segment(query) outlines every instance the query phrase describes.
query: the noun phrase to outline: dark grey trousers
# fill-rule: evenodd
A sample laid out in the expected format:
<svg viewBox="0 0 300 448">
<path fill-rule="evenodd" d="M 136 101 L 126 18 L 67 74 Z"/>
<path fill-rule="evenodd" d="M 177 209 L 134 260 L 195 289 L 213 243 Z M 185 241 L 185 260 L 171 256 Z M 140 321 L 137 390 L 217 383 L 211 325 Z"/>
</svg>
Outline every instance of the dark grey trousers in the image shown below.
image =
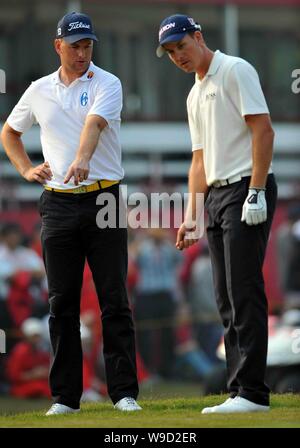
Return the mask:
<svg viewBox="0 0 300 448">
<path fill-rule="evenodd" d="M 262 271 L 266 248 L 277 199 L 277 188 L 274 175 L 270 174 L 267 179 L 266 194 L 268 217 L 266 222 L 255 226 L 248 226 L 245 222 L 241 222 L 242 207 L 248 192 L 250 177 L 245 177 L 239 182 L 219 188 L 211 188 L 205 205 L 208 213 L 208 222 L 207 233 L 212 263 L 216 298 L 218 307 L 225 330 L 225 344 L 227 365 L 228 389 L 232 396 L 238 395 L 258 404 L 269 405 L 269 387 L 264 383 L 265 375 L 268 338 L 268 309 L 267 300 L 264 289 L 264 281 Z"/>
</svg>

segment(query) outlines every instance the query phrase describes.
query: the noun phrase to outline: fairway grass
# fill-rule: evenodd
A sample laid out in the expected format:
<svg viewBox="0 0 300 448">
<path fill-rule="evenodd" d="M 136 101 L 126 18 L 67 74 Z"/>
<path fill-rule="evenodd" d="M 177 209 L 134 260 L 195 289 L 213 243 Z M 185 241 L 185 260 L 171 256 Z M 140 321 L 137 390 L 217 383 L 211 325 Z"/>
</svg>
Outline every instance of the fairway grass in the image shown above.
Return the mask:
<svg viewBox="0 0 300 448">
<path fill-rule="evenodd" d="M 271 395 L 271 412 L 264 413 L 230 414 L 226 415 L 218 414 L 200 414 L 203 407 L 215 405 L 225 400 L 227 396 L 214 395 L 196 398 L 152 399 L 138 401 L 143 406 L 143 411 L 131 413 L 123 413 L 114 409 L 110 402 L 95 404 L 83 404 L 79 414 L 66 415 L 47 417 L 44 414 L 47 409 L 37 411 L 6 415 L 0 415 L 0 428 L 9 428 L 300 428 L 300 394 L 295 394 Z"/>
</svg>

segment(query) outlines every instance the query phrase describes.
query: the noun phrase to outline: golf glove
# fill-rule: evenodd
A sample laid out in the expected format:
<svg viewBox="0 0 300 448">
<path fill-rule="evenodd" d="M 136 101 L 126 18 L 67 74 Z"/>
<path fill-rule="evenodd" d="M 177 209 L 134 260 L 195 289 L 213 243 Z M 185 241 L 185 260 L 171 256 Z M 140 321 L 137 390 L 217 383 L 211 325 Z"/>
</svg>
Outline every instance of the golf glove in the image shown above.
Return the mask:
<svg viewBox="0 0 300 448">
<path fill-rule="evenodd" d="M 245 221 L 247 225 L 256 225 L 265 222 L 267 219 L 267 206 L 265 196 L 265 189 L 250 187 L 248 193 L 247 197 L 243 205 L 241 221 Z"/>
</svg>

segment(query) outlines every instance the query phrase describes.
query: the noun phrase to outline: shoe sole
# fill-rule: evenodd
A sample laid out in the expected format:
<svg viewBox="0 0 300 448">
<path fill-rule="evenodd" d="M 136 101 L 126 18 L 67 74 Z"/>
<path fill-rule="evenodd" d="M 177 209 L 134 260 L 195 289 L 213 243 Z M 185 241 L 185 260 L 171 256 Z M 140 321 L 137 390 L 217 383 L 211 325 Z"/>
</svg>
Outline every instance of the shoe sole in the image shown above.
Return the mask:
<svg viewBox="0 0 300 448">
<path fill-rule="evenodd" d="M 59 413 L 49 413 L 51 414 L 46 413 L 45 416 L 63 415 L 70 414 L 78 413 L 81 411 L 79 410 L 73 410 L 75 411 L 71 411 Z"/>
</svg>

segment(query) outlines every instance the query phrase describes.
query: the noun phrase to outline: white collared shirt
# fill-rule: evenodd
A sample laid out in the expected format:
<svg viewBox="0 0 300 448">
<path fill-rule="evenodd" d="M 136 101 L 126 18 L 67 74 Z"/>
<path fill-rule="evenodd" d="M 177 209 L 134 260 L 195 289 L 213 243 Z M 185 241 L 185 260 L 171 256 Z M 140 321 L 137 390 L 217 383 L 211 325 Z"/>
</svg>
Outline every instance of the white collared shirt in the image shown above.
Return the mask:
<svg viewBox="0 0 300 448">
<path fill-rule="evenodd" d="M 104 118 L 108 124 L 101 133 L 98 144 L 90 162 L 90 171 L 88 179 L 80 184 L 87 185 L 100 179 L 119 180 L 123 178 L 124 172 L 121 166 L 120 117 L 122 106 L 122 89 L 120 81 L 117 77 L 91 63 L 89 68 L 85 74 L 71 83 L 67 88 L 60 79 L 59 70 L 32 83 L 23 95 L 7 119 L 9 126 L 19 132 L 25 132 L 35 123 L 39 124 L 42 149 L 44 160 L 49 162 L 54 177 L 46 184 L 54 188 L 65 189 L 74 187 L 73 179 L 67 184 L 62 183 L 67 171 L 74 159 L 79 146 L 80 136 L 87 115 L 98 115 Z"/>
<path fill-rule="evenodd" d="M 251 133 L 244 119 L 245 115 L 262 114 L 268 114 L 269 112 L 260 84 L 258 75 L 254 68 L 246 61 L 240 58 L 226 55 L 217 50 L 214 55 L 208 71 L 201 81 L 196 74 L 196 80 L 187 99 L 187 106 L 192 146 L 192 151 L 202 149 L 207 184 L 212 185 L 215 181 L 225 179 L 252 170 L 252 140 Z"/>
</svg>

